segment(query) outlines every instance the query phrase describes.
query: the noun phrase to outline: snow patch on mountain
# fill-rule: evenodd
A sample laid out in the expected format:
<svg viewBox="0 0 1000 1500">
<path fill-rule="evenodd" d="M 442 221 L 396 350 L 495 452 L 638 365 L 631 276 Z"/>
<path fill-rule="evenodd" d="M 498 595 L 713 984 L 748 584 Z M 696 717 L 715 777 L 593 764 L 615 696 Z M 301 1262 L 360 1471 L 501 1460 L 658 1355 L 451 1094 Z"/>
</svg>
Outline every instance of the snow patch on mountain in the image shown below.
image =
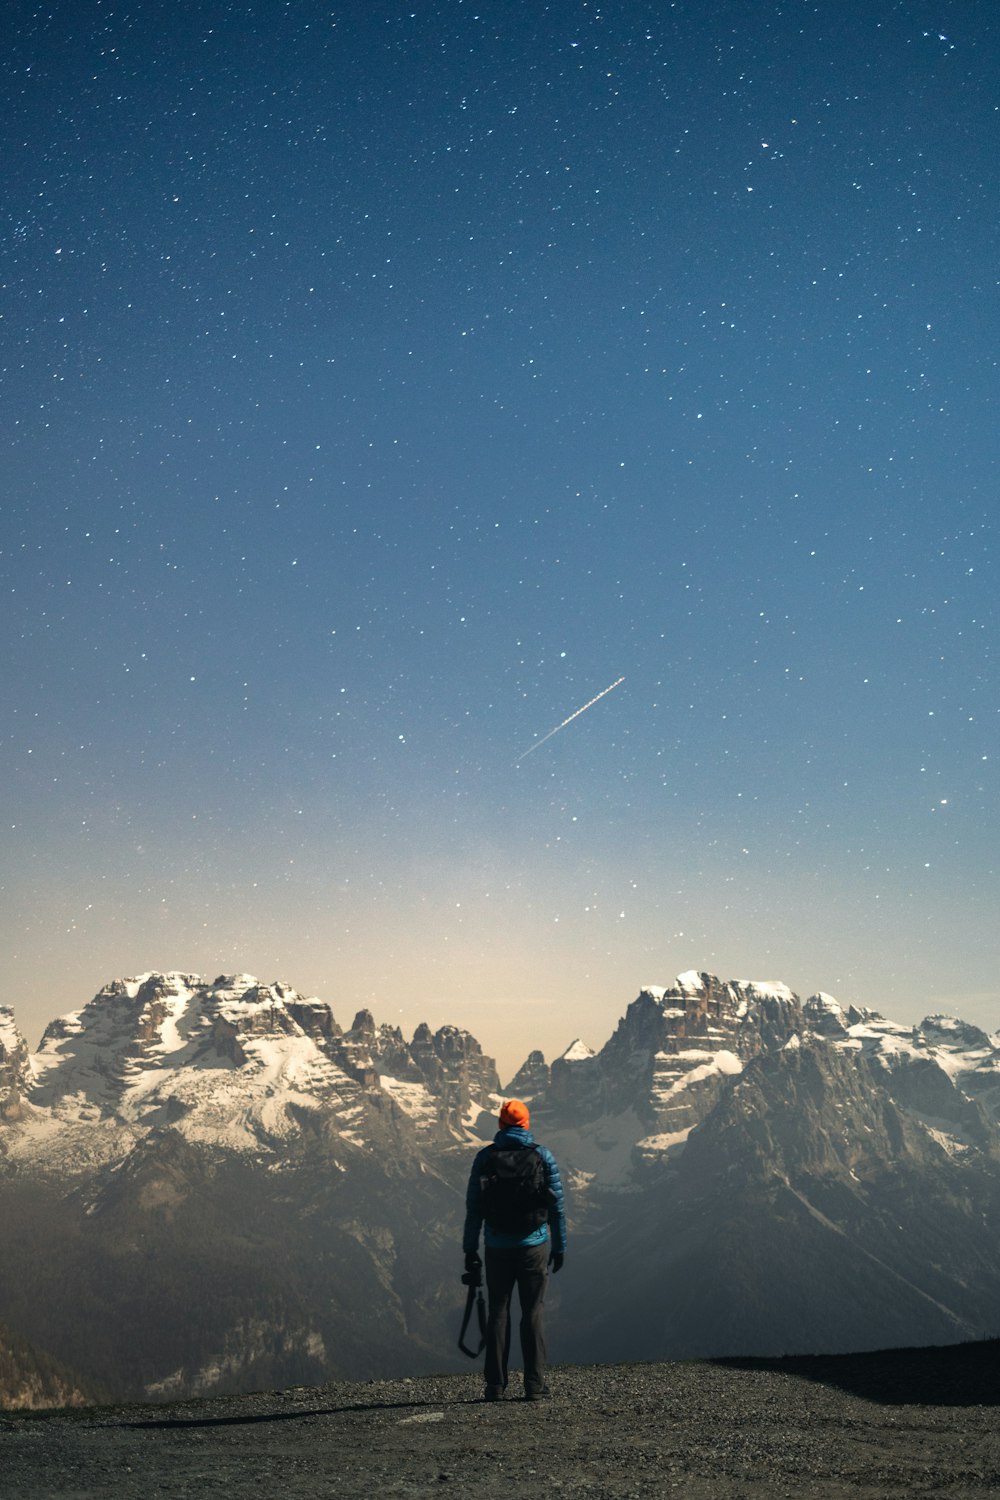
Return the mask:
<svg viewBox="0 0 1000 1500">
<path fill-rule="evenodd" d="M 439 1120 L 439 1106 L 435 1098 L 425 1084 L 411 1080 L 395 1078 L 389 1075 L 384 1074 L 380 1076 L 380 1086 L 416 1125 L 436 1128 Z"/>
<path fill-rule="evenodd" d="M 683 1049 L 672 1055 L 682 1062 L 690 1062 L 694 1064 L 690 1071 L 678 1082 L 678 1086 L 683 1087 L 699 1082 L 713 1073 L 721 1073 L 731 1075 L 739 1074 L 744 1069 L 741 1060 L 733 1053 L 724 1049 L 714 1052 L 705 1053 L 697 1049 Z"/>
<path fill-rule="evenodd" d="M 638 1160 L 649 1163 L 664 1161 L 686 1144 L 691 1131 L 694 1127 L 690 1127 L 672 1132 L 663 1132 L 642 1137 L 634 1144 L 634 1155 Z"/>
<path fill-rule="evenodd" d="M 320 1053 L 312 1039 L 295 1034 L 246 1038 L 242 1043 L 242 1065 L 211 1066 L 204 1058 L 160 1076 L 148 1073 L 139 1077 L 120 1107 L 124 1117 L 146 1125 L 173 1124 L 190 1139 L 238 1150 L 258 1150 L 262 1144 L 277 1145 L 302 1132 L 296 1111 L 335 1110 L 339 1130 L 347 1138 L 363 1116 L 360 1087 Z"/>
<path fill-rule="evenodd" d="M 797 998 L 789 987 L 783 983 L 772 981 L 738 981 L 741 987 L 748 991 L 752 999 L 755 997 L 793 1002 Z"/>
<path fill-rule="evenodd" d="M 636 1141 L 645 1134 L 646 1128 L 635 1110 L 629 1109 L 615 1115 L 604 1115 L 575 1128 L 568 1125 L 545 1125 L 542 1143 L 552 1150 L 563 1171 L 586 1174 L 587 1182 L 605 1188 L 622 1188 L 628 1185 L 632 1174 L 633 1150 Z"/>
<path fill-rule="evenodd" d="M 848 1028 L 846 1044 L 862 1050 L 875 1062 L 889 1068 L 904 1060 L 933 1060 L 961 1090 L 974 1096 L 985 1091 L 1000 1090 L 1000 1036 L 988 1034 L 976 1027 L 952 1017 L 930 1016 L 916 1026 L 908 1027 L 881 1017 L 870 1016 Z"/>
</svg>

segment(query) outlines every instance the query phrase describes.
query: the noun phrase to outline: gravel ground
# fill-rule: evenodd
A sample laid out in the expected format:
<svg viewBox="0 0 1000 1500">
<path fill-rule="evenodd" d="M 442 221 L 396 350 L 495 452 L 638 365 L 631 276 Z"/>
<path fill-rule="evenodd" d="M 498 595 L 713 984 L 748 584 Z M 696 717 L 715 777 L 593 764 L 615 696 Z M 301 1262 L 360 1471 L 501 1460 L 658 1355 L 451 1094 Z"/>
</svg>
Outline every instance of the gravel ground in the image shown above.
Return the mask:
<svg viewBox="0 0 1000 1500">
<path fill-rule="evenodd" d="M 478 1375 L 331 1385 L 162 1406 L 135 1406 L 0 1416 L 0 1488 L 20 1500 L 114 1495 L 119 1500 L 227 1495 L 233 1500 L 333 1496 L 394 1497 L 472 1495 L 488 1500 L 553 1492 L 566 1496 L 645 1497 L 677 1493 L 694 1500 L 736 1497 L 995 1497 L 1000 1491 L 1000 1438 L 997 1433 L 999 1355 L 994 1345 L 976 1345 L 969 1354 L 948 1350 L 807 1360 L 710 1362 L 555 1368 L 551 1401 L 483 1403 Z"/>
</svg>

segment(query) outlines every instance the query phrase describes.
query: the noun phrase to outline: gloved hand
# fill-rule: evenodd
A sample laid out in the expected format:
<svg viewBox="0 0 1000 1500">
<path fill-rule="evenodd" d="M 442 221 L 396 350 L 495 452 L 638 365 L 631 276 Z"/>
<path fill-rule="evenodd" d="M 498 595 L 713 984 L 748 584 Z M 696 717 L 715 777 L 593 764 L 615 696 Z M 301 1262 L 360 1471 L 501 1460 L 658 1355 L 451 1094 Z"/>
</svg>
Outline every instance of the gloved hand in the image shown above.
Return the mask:
<svg viewBox="0 0 1000 1500">
<path fill-rule="evenodd" d="M 553 1275 L 557 1273 L 562 1269 L 564 1261 L 564 1253 L 553 1250 L 550 1255 L 548 1263 L 552 1270 Z"/>
<path fill-rule="evenodd" d="M 481 1286 L 482 1274 L 482 1264 L 479 1254 L 474 1251 L 465 1253 L 465 1273 L 462 1278 L 463 1284 L 473 1287 Z"/>
</svg>

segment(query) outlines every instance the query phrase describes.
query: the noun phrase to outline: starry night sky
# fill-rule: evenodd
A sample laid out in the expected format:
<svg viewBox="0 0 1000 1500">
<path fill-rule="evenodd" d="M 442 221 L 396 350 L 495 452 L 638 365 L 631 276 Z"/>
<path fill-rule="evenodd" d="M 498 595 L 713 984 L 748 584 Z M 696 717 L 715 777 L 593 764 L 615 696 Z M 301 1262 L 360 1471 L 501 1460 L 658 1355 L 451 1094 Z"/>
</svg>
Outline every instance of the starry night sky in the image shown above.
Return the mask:
<svg viewBox="0 0 1000 1500">
<path fill-rule="evenodd" d="M 804 3 L 488 0 L 196 3 L 191 0 L 15 0 L 8 12 L 0 337 L 0 591 L 3 639 L 1 992 L 30 1038 L 114 976 L 158 968 L 279 978 L 331 1002 L 342 1025 L 364 1004 L 409 1032 L 419 1020 L 468 1026 L 509 1075 L 531 1047 L 603 1042 L 639 986 L 693 967 L 831 993 L 908 1021 L 942 1008 L 997 1028 L 997 629 L 1000 19 L 994 0 Z M 525 750 L 621 676 L 625 681 L 524 759 Z"/>
</svg>

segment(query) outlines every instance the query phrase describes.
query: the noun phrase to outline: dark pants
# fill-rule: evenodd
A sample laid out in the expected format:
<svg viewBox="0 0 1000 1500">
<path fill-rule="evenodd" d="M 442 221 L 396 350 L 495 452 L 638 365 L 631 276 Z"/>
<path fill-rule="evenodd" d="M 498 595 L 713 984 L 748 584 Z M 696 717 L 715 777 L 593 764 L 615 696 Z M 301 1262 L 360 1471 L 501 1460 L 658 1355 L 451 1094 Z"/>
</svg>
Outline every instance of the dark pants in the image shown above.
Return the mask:
<svg viewBox="0 0 1000 1500">
<path fill-rule="evenodd" d="M 485 1379 L 488 1386 L 506 1387 L 508 1380 L 508 1361 L 511 1339 L 511 1301 L 515 1284 L 518 1291 L 521 1314 L 519 1333 L 523 1359 L 525 1392 L 539 1392 L 545 1388 L 545 1364 L 546 1356 L 543 1326 L 543 1304 L 550 1246 L 547 1241 L 540 1244 L 501 1249 L 485 1247 L 485 1272 L 489 1303 L 485 1368 Z"/>
</svg>

